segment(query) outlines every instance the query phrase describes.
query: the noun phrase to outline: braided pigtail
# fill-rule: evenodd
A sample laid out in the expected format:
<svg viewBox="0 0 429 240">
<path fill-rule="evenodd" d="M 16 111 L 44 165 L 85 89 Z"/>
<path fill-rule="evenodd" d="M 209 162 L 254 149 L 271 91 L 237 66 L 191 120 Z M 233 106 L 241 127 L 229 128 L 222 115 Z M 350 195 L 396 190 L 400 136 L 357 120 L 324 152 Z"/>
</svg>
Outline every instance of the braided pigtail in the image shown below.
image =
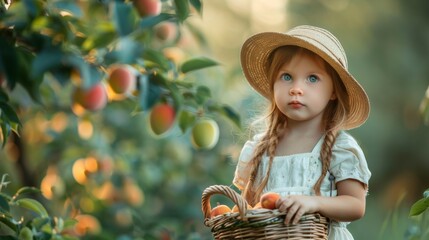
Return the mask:
<svg viewBox="0 0 429 240">
<path fill-rule="evenodd" d="M 321 195 L 320 188 L 323 181 L 329 169 L 330 164 L 332 155 L 332 148 L 335 142 L 337 135 L 337 131 L 333 130 L 328 130 L 324 139 L 320 153 L 320 157 L 322 164 L 322 171 L 321 175 L 315 184 L 313 188 L 316 194 L 316 195 L 320 196 Z"/>
<path fill-rule="evenodd" d="M 254 186 L 257 174 L 257 170 L 259 169 L 260 163 L 262 159 L 263 154 L 266 152 L 266 148 L 267 144 L 265 144 L 267 141 L 267 136 L 269 135 L 265 135 L 257 145 L 253 156 L 250 162 L 252 164 L 252 168 L 249 180 L 246 185 L 242 193 L 243 198 L 252 206 L 256 203 L 254 198 L 255 194 L 255 191 L 253 187 Z"/>
<path fill-rule="evenodd" d="M 285 119 L 280 115 L 278 111 L 274 110 L 270 118 L 270 123 L 266 134 L 261 140 L 256 147 L 254 154 L 251 160 L 252 165 L 252 169 L 251 173 L 250 178 L 243 192 L 243 196 L 247 201 L 252 206 L 258 202 L 261 194 L 268 181 L 271 170 L 271 168 L 277 146 L 285 125 Z M 269 162 L 267 172 L 262 180 L 259 184 L 256 184 L 256 179 L 262 158 L 265 153 L 267 153 L 269 157 Z"/>
<path fill-rule="evenodd" d="M 336 140 L 338 133 L 347 122 L 347 116 L 350 110 L 349 97 L 346 89 L 340 78 L 336 72 L 329 64 L 325 62 L 325 66 L 333 80 L 334 91 L 336 96 L 336 99 L 330 102 L 327 106 L 324 113 L 323 119 L 326 132 L 325 137 L 320 153 L 320 157 L 322 164 L 322 170 L 321 175 L 313 187 L 313 188 L 317 196 L 321 194 L 320 189 L 322 183 L 329 169 L 332 156 L 332 149 Z"/>
</svg>

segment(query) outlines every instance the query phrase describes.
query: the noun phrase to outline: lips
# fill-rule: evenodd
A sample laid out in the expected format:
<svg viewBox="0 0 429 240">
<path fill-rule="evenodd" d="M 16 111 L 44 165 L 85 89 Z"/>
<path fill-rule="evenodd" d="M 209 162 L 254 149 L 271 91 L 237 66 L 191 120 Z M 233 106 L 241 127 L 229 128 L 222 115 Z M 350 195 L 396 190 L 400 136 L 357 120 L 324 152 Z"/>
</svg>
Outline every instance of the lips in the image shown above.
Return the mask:
<svg viewBox="0 0 429 240">
<path fill-rule="evenodd" d="M 298 101 L 292 101 L 287 104 L 293 108 L 299 108 L 305 105 Z"/>
</svg>

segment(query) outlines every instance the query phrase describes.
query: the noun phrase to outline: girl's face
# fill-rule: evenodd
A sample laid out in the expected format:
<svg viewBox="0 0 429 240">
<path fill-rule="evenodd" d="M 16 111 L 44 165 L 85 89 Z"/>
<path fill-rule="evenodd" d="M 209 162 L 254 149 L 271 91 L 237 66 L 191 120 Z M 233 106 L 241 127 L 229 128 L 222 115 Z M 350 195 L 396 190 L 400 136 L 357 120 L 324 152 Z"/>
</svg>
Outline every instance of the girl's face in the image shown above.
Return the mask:
<svg viewBox="0 0 429 240">
<path fill-rule="evenodd" d="M 311 55 L 305 52 L 300 51 L 291 58 L 291 60 L 283 65 L 275 76 L 274 85 L 274 97 L 275 103 L 279 110 L 288 118 L 288 122 L 297 121 L 322 120 L 324 110 L 330 100 L 337 99 L 334 90 L 332 77 L 327 73 L 323 60 L 316 56 Z"/>
</svg>

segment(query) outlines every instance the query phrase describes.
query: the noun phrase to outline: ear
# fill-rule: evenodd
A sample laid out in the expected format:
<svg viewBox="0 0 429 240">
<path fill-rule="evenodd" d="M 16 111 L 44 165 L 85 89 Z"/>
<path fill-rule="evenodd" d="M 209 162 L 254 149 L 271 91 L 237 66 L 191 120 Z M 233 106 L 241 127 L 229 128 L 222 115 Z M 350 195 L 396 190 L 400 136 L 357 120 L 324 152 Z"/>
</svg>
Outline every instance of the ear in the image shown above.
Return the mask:
<svg viewBox="0 0 429 240">
<path fill-rule="evenodd" d="M 336 94 L 334 91 L 331 96 L 330 100 L 336 100 L 337 98 Z"/>
</svg>

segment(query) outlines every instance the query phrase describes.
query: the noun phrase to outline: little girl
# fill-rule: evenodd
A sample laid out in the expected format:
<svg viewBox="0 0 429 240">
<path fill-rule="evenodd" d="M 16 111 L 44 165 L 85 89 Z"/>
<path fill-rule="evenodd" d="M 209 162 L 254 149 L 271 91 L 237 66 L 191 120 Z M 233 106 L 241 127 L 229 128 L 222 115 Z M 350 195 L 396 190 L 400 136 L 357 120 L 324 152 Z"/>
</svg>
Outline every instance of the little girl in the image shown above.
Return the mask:
<svg viewBox="0 0 429 240">
<path fill-rule="evenodd" d="M 368 118 L 370 106 L 367 95 L 360 85 L 348 71 L 346 55 L 339 41 L 327 30 L 311 26 L 298 26 L 285 33 L 266 32 L 257 34 L 249 38 L 242 46 L 241 55 L 242 68 L 247 80 L 253 88 L 268 100 L 270 104 L 266 118 L 267 128 L 245 143 L 239 158 L 233 182 L 242 192 L 243 197 L 253 206 L 264 192 L 278 192 L 282 197 L 277 202 L 277 209 L 286 212 L 284 224 L 296 224 L 303 214 L 318 212 L 331 220 L 329 235 L 329 239 L 354 239 L 346 227 L 349 222 L 362 218 L 365 211 L 365 200 L 371 175 L 364 154 L 354 138 L 344 131 L 361 126 Z"/>
</svg>

